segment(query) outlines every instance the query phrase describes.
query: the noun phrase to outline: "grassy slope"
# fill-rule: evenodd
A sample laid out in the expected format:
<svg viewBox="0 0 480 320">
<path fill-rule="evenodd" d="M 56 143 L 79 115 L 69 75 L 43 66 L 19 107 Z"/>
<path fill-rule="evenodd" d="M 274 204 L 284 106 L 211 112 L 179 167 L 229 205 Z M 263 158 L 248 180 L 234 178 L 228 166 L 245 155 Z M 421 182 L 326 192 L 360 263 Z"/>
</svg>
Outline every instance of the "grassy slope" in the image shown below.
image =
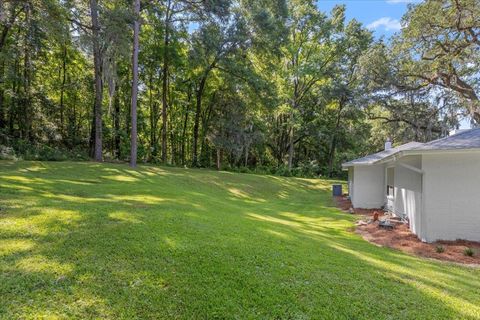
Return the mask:
<svg viewBox="0 0 480 320">
<path fill-rule="evenodd" d="M 123 165 L 76 163 L 0 162 L 0 318 L 66 317 L 73 318 L 267 318 L 404 319 L 480 318 L 480 270 L 424 260 L 372 245 L 347 230 L 352 224 L 352 217 L 331 207 L 328 182 L 323 181 L 193 170 L 148 167 L 132 170 Z"/>
</svg>

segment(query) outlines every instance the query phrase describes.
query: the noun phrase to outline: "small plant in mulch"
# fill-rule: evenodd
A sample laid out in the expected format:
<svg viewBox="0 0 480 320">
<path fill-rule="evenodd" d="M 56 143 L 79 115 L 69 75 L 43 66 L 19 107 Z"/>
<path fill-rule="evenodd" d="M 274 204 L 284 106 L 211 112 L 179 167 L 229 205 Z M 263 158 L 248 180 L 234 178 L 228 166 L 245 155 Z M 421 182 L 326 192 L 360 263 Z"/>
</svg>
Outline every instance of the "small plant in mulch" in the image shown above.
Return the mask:
<svg viewBox="0 0 480 320">
<path fill-rule="evenodd" d="M 445 250 L 445 248 L 441 245 L 437 245 L 435 249 L 437 253 L 443 253 Z"/>
<path fill-rule="evenodd" d="M 475 252 L 474 251 L 472 248 L 467 247 L 466 249 L 465 247 L 464 254 L 465 255 L 471 257 L 473 256 Z"/>
</svg>

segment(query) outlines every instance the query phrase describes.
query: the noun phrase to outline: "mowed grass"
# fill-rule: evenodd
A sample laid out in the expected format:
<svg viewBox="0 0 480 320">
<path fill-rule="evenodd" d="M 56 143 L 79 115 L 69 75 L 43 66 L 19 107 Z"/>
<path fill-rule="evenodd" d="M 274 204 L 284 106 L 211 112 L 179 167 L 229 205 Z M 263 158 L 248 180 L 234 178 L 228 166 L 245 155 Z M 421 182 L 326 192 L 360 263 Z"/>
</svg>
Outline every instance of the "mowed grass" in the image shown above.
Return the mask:
<svg viewBox="0 0 480 320">
<path fill-rule="evenodd" d="M 134 170 L 124 165 L 84 163 L 12 162 L 2 161 L 0 168 L 0 318 L 9 319 L 49 318 L 108 319 L 440 319 L 480 319 L 480 270 L 422 259 L 370 244 L 351 231 L 355 218 L 334 208 L 330 196 L 330 182 L 326 181 L 147 166 Z"/>
</svg>

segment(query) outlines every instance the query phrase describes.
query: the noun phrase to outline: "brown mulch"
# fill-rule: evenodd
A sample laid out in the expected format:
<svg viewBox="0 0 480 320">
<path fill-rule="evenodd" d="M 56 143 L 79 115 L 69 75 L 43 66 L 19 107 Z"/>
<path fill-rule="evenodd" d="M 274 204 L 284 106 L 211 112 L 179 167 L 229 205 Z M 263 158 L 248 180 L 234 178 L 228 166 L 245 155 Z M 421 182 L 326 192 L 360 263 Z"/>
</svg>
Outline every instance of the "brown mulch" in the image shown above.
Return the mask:
<svg viewBox="0 0 480 320">
<path fill-rule="evenodd" d="M 380 218 L 384 217 L 384 212 L 380 209 L 355 209 L 354 214 L 362 215 L 362 219 L 358 223 L 355 231 L 368 241 L 378 245 L 396 249 L 411 254 L 423 257 L 453 262 L 480 266 L 480 243 L 476 242 L 460 240 L 454 241 L 440 241 L 433 243 L 425 243 L 419 240 L 416 235 L 411 232 L 406 224 L 398 223 L 393 230 L 387 230 L 379 227 L 378 222 L 371 222 L 375 210 L 379 213 Z M 338 207 L 347 212 L 351 211 L 351 203 L 349 199 L 344 196 L 340 197 L 335 197 L 335 201 Z M 472 248 L 475 255 L 471 257 L 464 254 L 465 248 Z M 444 249 L 443 253 L 437 253 L 436 248 L 441 245 Z"/>
<path fill-rule="evenodd" d="M 344 211 L 349 212 L 349 211 L 352 207 L 351 201 L 344 195 L 345 196 L 336 196 L 335 195 L 334 200 L 338 208 L 342 209 Z M 365 215 L 372 214 L 372 216 L 375 211 L 382 212 L 381 209 L 366 209 L 357 208 L 353 209 L 355 214 Z"/>
</svg>

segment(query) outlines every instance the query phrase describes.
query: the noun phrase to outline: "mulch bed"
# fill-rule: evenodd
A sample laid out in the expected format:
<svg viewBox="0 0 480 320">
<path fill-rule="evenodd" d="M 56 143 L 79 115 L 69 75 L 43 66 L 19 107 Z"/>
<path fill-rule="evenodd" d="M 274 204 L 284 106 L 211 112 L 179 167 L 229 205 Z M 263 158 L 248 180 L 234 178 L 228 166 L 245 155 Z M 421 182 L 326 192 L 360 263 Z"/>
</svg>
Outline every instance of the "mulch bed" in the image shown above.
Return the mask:
<svg viewBox="0 0 480 320">
<path fill-rule="evenodd" d="M 375 244 L 399 250 L 411 254 L 423 257 L 453 262 L 480 266 L 480 243 L 476 242 L 460 240 L 454 241 L 440 241 L 433 243 L 425 243 L 419 240 L 416 235 L 411 232 L 406 224 L 401 223 L 397 224 L 393 230 L 386 230 L 378 226 L 378 221 L 368 223 L 366 222 L 373 220 L 374 211 L 378 212 L 380 220 L 384 216 L 384 212 L 380 209 L 354 209 L 353 213 L 362 217 L 357 224 L 355 232 L 359 234 L 366 240 Z M 336 205 L 344 211 L 352 213 L 350 201 L 346 196 L 335 197 Z M 464 254 L 465 248 L 472 248 L 475 255 L 471 257 Z M 440 246 L 444 248 L 444 252 L 438 253 L 436 248 Z"/>
</svg>

